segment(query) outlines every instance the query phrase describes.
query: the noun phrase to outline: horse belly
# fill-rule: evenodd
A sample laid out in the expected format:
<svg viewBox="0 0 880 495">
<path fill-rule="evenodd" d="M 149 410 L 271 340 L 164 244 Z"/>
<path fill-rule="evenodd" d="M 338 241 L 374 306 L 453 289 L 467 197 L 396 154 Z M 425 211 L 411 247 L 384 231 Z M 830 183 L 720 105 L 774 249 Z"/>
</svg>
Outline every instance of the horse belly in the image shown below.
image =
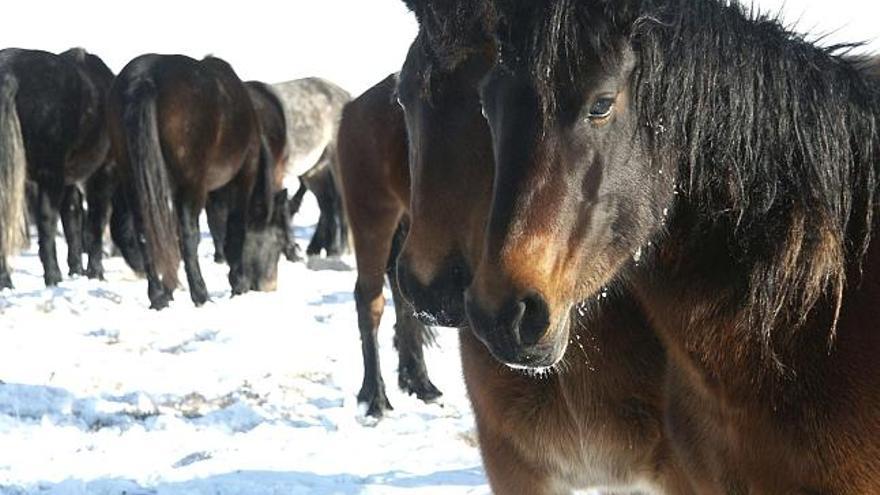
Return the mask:
<svg viewBox="0 0 880 495">
<path fill-rule="evenodd" d="M 206 182 L 208 191 L 213 191 L 222 188 L 233 180 L 240 170 L 241 167 L 240 162 L 237 167 L 230 163 L 222 163 L 209 168 Z"/>
</svg>

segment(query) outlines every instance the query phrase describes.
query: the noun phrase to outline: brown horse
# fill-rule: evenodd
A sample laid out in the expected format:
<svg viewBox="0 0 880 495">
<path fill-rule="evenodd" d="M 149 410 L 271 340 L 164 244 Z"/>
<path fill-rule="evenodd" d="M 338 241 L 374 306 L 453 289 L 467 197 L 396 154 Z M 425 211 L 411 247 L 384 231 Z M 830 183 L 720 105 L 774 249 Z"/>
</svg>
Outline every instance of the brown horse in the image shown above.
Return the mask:
<svg viewBox="0 0 880 495">
<path fill-rule="evenodd" d="M 36 50 L 7 49 L 0 51 L 0 289 L 12 287 L 6 256 L 27 242 L 27 233 L 23 227 L 25 220 L 25 180 L 29 180 L 36 185 L 35 204 L 36 222 L 39 235 L 39 255 L 44 268 L 44 280 L 47 286 L 57 285 L 62 279 L 56 256 L 55 235 L 60 214 L 68 242 L 68 262 L 70 275 L 83 275 L 82 259 L 83 247 L 82 238 L 83 222 L 81 185 L 107 162 L 109 146 L 105 125 L 105 97 L 114 75 L 99 58 L 80 49 L 72 49 L 58 55 Z M 100 239 L 104 224 L 101 218 L 90 215 L 91 236 Z M 90 250 L 89 276 L 100 276 L 100 257 Z M 92 195 L 90 213 L 108 208 L 109 199 Z"/>
<path fill-rule="evenodd" d="M 880 245 L 875 237 L 880 149 L 876 124 L 880 115 L 880 86 L 854 61 L 787 31 L 773 18 L 754 13 L 734 2 L 711 0 L 644 2 L 498 0 L 500 58 L 480 90 L 493 137 L 495 164 L 494 194 L 484 253 L 468 293 L 467 310 L 477 335 L 505 362 L 522 366 L 547 366 L 563 358 L 573 328 L 571 308 L 613 286 L 633 293 L 668 352 L 665 427 L 698 493 L 761 494 L 880 494 Z"/>
<path fill-rule="evenodd" d="M 461 331 L 462 367 L 475 414 L 485 467 L 494 493 L 565 493 L 573 489 L 602 488 L 615 490 L 644 489 L 666 493 L 691 493 L 687 478 L 673 458 L 662 424 L 662 395 L 666 355 L 631 296 L 625 293 L 614 293 L 582 305 L 574 317 L 570 346 L 557 370 L 542 377 L 532 376 L 499 363 L 467 327 Z M 451 2 L 445 7 L 409 0 L 420 22 L 420 30 L 401 71 L 398 90 L 410 138 L 410 168 L 412 176 L 411 228 L 398 263 L 401 289 L 419 311 L 449 324 L 462 325 L 464 292 L 481 258 L 493 187 L 492 137 L 481 111 L 478 86 L 495 61 L 494 40 L 490 37 L 491 17 L 477 2 Z M 439 40 L 454 40 L 443 45 Z"/>
<path fill-rule="evenodd" d="M 287 127 L 283 105 L 272 87 L 259 81 L 247 81 L 245 85 L 252 102 L 271 157 L 272 181 L 272 191 L 284 191 L 277 194 L 277 218 L 289 218 L 288 201 L 281 202 L 280 198 L 288 192 L 283 188 L 283 184 L 288 155 Z M 207 218 L 215 249 L 214 262 L 222 263 L 226 261 L 224 248 L 226 240 L 226 232 L 233 184 L 210 193 L 206 207 Z M 288 228 L 282 230 L 284 249 L 288 249 L 292 242 Z M 275 279 L 274 275 L 269 279 Z"/>
<path fill-rule="evenodd" d="M 403 113 L 394 100 L 396 79 L 393 74 L 344 107 L 338 138 L 338 173 L 345 211 L 349 221 L 357 265 L 355 297 L 364 360 L 365 376 L 357 399 L 368 406 L 367 415 L 378 418 L 390 409 L 379 365 L 377 333 L 385 305 L 383 290 L 386 272 L 390 282 L 396 315 L 395 342 L 399 355 L 398 382 L 401 389 L 425 401 L 435 400 L 442 393 L 430 382 L 424 362 L 423 347 L 430 338 L 430 330 L 414 318 L 412 310 L 400 296 L 396 273 L 396 260 L 406 229 L 410 184 L 407 156 L 407 143 Z"/>
<path fill-rule="evenodd" d="M 232 196 L 226 244 L 230 265 L 229 278 L 233 294 L 274 287 L 277 260 L 281 250 L 281 234 L 277 232 L 279 195 L 273 197 L 271 152 L 262 133 L 251 99 L 244 85 L 226 62 L 211 56 L 199 61 L 183 56 L 150 54 L 135 58 L 122 70 L 111 88 L 108 105 L 108 121 L 114 155 L 129 187 L 136 228 L 140 234 L 148 280 L 148 292 L 152 308 L 161 309 L 167 306 L 178 283 L 177 272 L 182 252 L 192 300 L 197 306 L 206 303 L 208 295 L 199 267 L 197 252 L 199 237 L 198 217 L 205 204 L 208 193 L 228 185 Z"/>
</svg>

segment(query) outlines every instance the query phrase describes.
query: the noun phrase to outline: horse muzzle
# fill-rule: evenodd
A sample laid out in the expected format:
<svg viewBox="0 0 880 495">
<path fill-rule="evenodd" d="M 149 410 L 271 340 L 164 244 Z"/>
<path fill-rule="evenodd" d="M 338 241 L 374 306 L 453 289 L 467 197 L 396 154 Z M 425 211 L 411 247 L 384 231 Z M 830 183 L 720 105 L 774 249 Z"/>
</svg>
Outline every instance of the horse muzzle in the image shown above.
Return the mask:
<svg viewBox="0 0 880 495">
<path fill-rule="evenodd" d="M 569 320 L 567 316 L 556 325 L 552 325 L 550 308 L 542 296 L 534 292 L 518 299 L 510 299 L 494 311 L 487 310 L 469 289 L 466 298 L 466 311 L 474 333 L 496 359 L 510 367 L 534 369 L 551 367 L 558 363 L 564 354 L 567 342 Z M 552 327 L 559 327 L 557 332 L 550 332 Z"/>
</svg>

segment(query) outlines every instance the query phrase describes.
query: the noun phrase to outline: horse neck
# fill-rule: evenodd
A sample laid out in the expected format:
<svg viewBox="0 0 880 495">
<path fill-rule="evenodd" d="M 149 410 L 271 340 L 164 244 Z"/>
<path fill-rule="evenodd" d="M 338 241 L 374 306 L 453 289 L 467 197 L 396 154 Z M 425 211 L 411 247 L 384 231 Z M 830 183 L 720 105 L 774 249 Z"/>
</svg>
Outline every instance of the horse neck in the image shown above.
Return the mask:
<svg viewBox="0 0 880 495">
<path fill-rule="evenodd" d="M 833 297 L 822 297 L 802 322 L 797 314 L 781 318 L 769 333 L 773 356 L 769 355 L 761 329 L 750 316 L 748 298 L 751 269 L 761 260 L 752 260 L 751 265 L 740 262 L 730 247 L 729 234 L 723 228 L 708 229 L 686 210 L 678 213 L 670 223 L 667 237 L 661 240 L 648 259 L 630 275 L 628 286 L 637 297 L 669 353 L 670 359 L 701 382 L 706 393 L 712 395 L 723 394 L 735 403 L 761 398 L 761 403 L 773 404 L 774 408 L 809 407 L 808 401 L 816 397 L 809 390 L 838 379 L 841 365 L 870 368 L 872 363 L 863 358 L 865 348 L 880 350 L 876 328 L 880 315 L 876 302 L 880 299 L 880 242 L 873 242 L 862 268 L 854 266 L 835 335 L 831 335 L 835 314 Z"/>
</svg>

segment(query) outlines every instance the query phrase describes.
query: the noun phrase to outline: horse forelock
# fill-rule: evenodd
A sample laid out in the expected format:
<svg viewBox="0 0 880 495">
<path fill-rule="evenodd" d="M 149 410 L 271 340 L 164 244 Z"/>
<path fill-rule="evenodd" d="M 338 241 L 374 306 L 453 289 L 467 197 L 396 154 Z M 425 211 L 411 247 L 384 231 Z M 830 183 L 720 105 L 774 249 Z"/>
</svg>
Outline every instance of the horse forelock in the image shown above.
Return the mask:
<svg viewBox="0 0 880 495">
<path fill-rule="evenodd" d="M 629 23 L 623 21 L 631 15 L 630 2 L 622 0 L 618 2 L 570 0 L 557 0 L 550 2 L 537 2 L 526 0 L 497 0 L 497 36 L 499 44 L 499 66 L 504 69 L 519 70 L 530 78 L 542 103 L 543 117 L 549 121 L 555 119 L 562 106 L 563 92 L 577 91 L 580 75 L 600 67 L 613 67 L 619 63 L 620 44 L 626 40 Z"/>
<path fill-rule="evenodd" d="M 486 50 L 488 45 L 495 43 L 491 34 L 494 27 L 494 10 L 488 0 L 449 0 L 438 2 L 429 2 L 416 10 L 419 21 L 419 32 L 414 43 L 422 64 L 421 76 L 424 91 L 430 93 L 430 80 L 437 72 L 451 72 L 475 54 Z"/>
</svg>

